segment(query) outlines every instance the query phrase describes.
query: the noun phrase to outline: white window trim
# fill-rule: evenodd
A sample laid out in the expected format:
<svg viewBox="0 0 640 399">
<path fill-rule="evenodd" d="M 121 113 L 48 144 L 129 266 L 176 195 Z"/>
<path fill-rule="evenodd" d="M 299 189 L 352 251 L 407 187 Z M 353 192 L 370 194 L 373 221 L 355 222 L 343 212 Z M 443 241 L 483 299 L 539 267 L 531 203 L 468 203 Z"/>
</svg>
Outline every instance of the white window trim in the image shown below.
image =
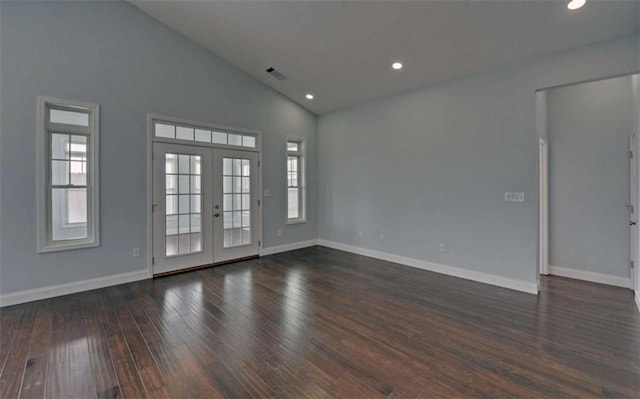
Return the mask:
<svg viewBox="0 0 640 399">
<path fill-rule="evenodd" d="M 36 159 L 36 180 L 37 184 L 36 201 L 38 221 L 37 226 L 37 252 L 42 253 L 96 247 L 100 246 L 99 191 L 99 105 L 93 104 L 42 96 L 37 96 L 37 145 L 38 151 Z M 48 171 L 50 167 L 50 142 L 49 127 L 47 123 L 47 109 L 50 105 L 57 108 L 72 107 L 79 107 L 89 109 L 90 113 L 89 128 L 70 125 L 54 124 L 59 127 L 64 127 L 65 132 L 71 134 L 79 133 L 86 134 L 88 129 L 91 136 L 87 150 L 89 159 L 88 164 L 89 171 L 87 193 L 88 198 L 87 211 L 87 237 L 82 239 L 53 241 L 50 217 L 51 195 L 48 185 Z"/>
<path fill-rule="evenodd" d="M 287 225 L 307 223 L 307 211 L 306 162 L 306 148 L 307 146 L 305 138 L 293 136 L 287 136 L 284 147 L 285 151 L 285 215 L 285 221 Z M 295 155 L 300 156 L 299 187 L 299 210 L 300 216 L 297 218 L 288 218 L 288 164 L 287 160 L 289 155 Z M 298 151 L 290 151 L 286 148 L 289 141 L 297 142 L 300 146 Z"/>
</svg>

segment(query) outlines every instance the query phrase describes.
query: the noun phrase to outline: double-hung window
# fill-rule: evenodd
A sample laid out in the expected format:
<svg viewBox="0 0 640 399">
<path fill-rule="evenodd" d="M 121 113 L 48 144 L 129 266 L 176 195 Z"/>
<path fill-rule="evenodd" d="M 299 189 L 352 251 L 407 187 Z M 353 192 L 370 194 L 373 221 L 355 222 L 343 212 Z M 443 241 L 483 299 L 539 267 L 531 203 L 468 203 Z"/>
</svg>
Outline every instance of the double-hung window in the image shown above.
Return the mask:
<svg viewBox="0 0 640 399">
<path fill-rule="evenodd" d="M 287 223 L 300 223 L 306 221 L 306 215 L 305 162 L 305 140 L 296 138 L 289 138 L 286 143 L 287 165 Z"/>
<path fill-rule="evenodd" d="M 38 97 L 38 143 L 39 147 L 38 166 L 38 182 L 39 186 L 38 199 L 38 250 L 44 252 L 99 246 L 98 193 L 98 141 L 99 109 L 97 105 L 49 98 Z"/>
</svg>

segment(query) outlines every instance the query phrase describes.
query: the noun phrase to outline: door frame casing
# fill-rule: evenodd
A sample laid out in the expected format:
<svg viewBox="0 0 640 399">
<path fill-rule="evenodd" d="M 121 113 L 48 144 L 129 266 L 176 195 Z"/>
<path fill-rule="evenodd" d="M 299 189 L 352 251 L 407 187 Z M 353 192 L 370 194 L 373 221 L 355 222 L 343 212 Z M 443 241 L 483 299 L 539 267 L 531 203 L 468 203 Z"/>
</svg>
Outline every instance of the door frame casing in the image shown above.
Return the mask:
<svg viewBox="0 0 640 399">
<path fill-rule="evenodd" d="M 260 226 L 258 230 L 258 237 L 261 250 L 264 243 L 263 238 L 263 200 L 262 196 L 263 188 L 262 164 L 263 148 L 263 135 L 262 131 L 253 129 L 233 127 L 219 124 L 189 120 L 152 113 L 148 113 L 146 120 L 146 130 L 147 135 L 146 142 L 147 148 L 146 152 L 147 164 L 146 182 L 147 240 L 147 269 L 150 277 L 153 277 L 153 156 L 153 143 L 160 143 L 186 145 L 199 147 L 228 149 L 254 152 L 258 154 L 258 193 L 257 197 L 260 201 L 260 205 L 258 211 L 258 216 Z M 252 148 L 184 140 L 156 137 L 153 134 L 153 121 L 161 121 L 210 129 L 229 133 L 248 134 L 256 137 L 256 147 Z"/>
</svg>

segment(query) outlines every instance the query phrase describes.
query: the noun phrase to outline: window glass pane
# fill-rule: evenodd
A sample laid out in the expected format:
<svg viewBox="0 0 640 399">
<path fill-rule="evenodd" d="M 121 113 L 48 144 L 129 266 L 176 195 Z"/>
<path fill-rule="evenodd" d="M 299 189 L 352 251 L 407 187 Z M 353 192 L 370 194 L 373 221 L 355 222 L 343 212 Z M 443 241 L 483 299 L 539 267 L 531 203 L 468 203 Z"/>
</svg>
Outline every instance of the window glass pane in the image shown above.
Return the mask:
<svg viewBox="0 0 640 399">
<path fill-rule="evenodd" d="M 188 140 L 193 141 L 194 139 L 194 130 L 195 129 L 186 127 L 178 126 L 176 129 L 176 137 L 177 139 Z"/>
<path fill-rule="evenodd" d="M 288 141 L 287 144 L 287 150 L 290 151 L 299 151 L 299 143 L 292 141 Z"/>
<path fill-rule="evenodd" d="M 52 193 L 51 204 L 52 240 L 56 241 L 61 240 L 81 239 L 87 237 L 87 192 L 86 188 L 53 188 Z"/>
<path fill-rule="evenodd" d="M 69 153 L 69 157 L 71 160 L 86 161 L 87 159 L 87 139 L 85 136 L 77 135 L 71 135 L 70 138 L 71 142 L 68 148 Z"/>
<path fill-rule="evenodd" d="M 234 210 L 238 210 L 242 209 L 242 194 L 233 194 L 233 208 Z"/>
<path fill-rule="evenodd" d="M 86 167 L 87 163 L 82 161 L 70 161 L 70 167 L 71 185 L 87 185 L 86 174 Z"/>
<path fill-rule="evenodd" d="M 288 188 L 288 218 L 290 219 L 299 218 L 299 195 L 298 188 Z"/>
<path fill-rule="evenodd" d="M 234 175 L 233 180 L 233 192 L 236 193 L 241 193 L 242 191 L 242 182 L 241 177 L 235 177 Z"/>
<path fill-rule="evenodd" d="M 159 137 L 174 138 L 175 138 L 175 126 L 160 123 L 156 123 L 155 126 L 155 136 Z"/>
<path fill-rule="evenodd" d="M 51 155 L 52 159 L 68 159 L 69 155 L 69 141 L 70 139 L 69 135 L 63 134 L 51 134 Z"/>
<path fill-rule="evenodd" d="M 251 136 L 244 136 L 243 135 L 242 144 L 244 147 L 255 148 L 256 144 L 256 140 L 255 137 Z"/>
<path fill-rule="evenodd" d="M 218 144 L 227 144 L 227 133 L 213 131 L 212 134 L 212 142 Z"/>
<path fill-rule="evenodd" d="M 69 185 L 69 161 L 59 161 L 53 160 L 51 167 L 51 183 L 54 185 Z"/>
<path fill-rule="evenodd" d="M 233 210 L 233 206 L 232 202 L 233 196 L 232 194 L 224 194 L 223 199 L 223 211 L 229 211 Z"/>
<path fill-rule="evenodd" d="M 228 137 L 228 144 L 230 145 L 241 146 L 242 144 L 242 137 L 241 135 L 233 134 L 229 134 Z"/>
<path fill-rule="evenodd" d="M 225 176 L 224 178 L 223 176 L 223 189 L 224 193 L 231 193 L 233 192 L 232 187 L 232 180 L 233 178 L 229 176 Z"/>
<path fill-rule="evenodd" d="M 250 194 L 243 194 L 242 197 L 242 209 L 246 210 L 249 209 L 250 209 Z"/>
<path fill-rule="evenodd" d="M 50 109 L 49 116 L 50 122 L 56 123 L 60 123 L 79 126 L 89 126 L 89 114 L 86 112 L 77 112 L 64 110 L 54 109 Z"/>
<path fill-rule="evenodd" d="M 211 143 L 211 131 L 207 130 L 195 129 L 195 141 Z"/>
</svg>

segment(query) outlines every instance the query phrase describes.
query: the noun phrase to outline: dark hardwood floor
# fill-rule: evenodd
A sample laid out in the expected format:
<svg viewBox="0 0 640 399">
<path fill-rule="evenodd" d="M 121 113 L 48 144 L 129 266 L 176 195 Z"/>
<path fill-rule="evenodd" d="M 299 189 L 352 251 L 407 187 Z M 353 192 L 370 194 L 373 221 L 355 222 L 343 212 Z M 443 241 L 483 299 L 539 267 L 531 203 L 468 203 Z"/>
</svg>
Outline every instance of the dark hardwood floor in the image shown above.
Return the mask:
<svg viewBox="0 0 640 399">
<path fill-rule="evenodd" d="M 384 262 L 321 247 L 316 247 L 203 270 L 5 308 L 1 310 L 0 363 L 0 397 L 173 398 L 247 398 L 251 397 L 286 398 L 401 398 L 470 397 L 534 398 L 640 397 L 640 318 L 629 290 L 559 278 L 542 278 L 543 291 L 539 297 Z"/>
</svg>

